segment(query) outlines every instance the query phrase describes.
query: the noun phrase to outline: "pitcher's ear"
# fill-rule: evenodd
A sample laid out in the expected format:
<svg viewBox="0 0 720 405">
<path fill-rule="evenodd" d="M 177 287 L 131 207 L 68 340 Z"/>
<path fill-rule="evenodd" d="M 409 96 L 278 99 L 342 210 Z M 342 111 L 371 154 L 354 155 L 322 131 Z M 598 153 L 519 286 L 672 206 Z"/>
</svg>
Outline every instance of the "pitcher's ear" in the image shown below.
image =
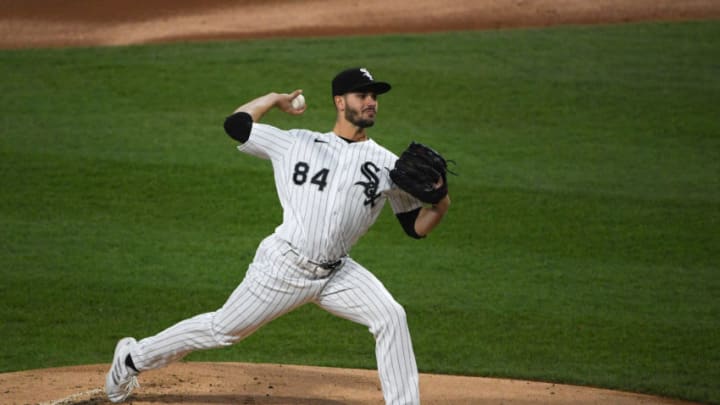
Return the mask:
<svg viewBox="0 0 720 405">
<path fill-rule="evenodd" d="M 334 103 L 337 110 L 344 110 L 345 108 L 345 100 L 343 96 L 337 95 L 339 96 L 333 96 Z"/>
</svg>

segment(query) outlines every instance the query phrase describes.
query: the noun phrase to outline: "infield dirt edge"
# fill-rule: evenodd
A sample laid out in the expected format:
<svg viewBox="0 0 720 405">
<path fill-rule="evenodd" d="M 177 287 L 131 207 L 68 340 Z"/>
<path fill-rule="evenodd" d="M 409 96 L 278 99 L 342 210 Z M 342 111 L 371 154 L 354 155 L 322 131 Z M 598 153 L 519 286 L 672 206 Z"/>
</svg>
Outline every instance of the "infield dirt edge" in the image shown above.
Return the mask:
<svg viewBox="0 0 720 405">
<path fill-rule="evenodd" d="M 313 404 L 320 405 L 343 404 L 383 404 L 383 399 L 376 370 L 369 370 L 293 365 L 222 362 L 179 362 L 164 368 L 143 373 L 140 377 L 140 386 L 126 402 L 134 405 L 160 403 L 167 404 Z M 542 382 L 422 373 L 420 377 L 421 394 L 424 404 L 502 404 L 516 405 L 545 403 L 562 404 L 610 404 L 625 405 L 648 404 L 685 405 L 692 403 L 647 395 L 595 388 Z M 108 404 L 102 389 L 109 363 L 24 371 L 0 374 L 0 390 L 6 403 L 55 405 Z"/>
</svg>

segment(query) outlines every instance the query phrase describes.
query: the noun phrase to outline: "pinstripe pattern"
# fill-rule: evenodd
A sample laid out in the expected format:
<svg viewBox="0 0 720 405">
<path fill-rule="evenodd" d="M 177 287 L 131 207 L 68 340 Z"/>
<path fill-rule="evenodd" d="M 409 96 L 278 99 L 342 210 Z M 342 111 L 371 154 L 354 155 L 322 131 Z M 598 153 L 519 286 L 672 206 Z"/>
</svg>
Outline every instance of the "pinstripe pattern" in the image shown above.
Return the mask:
<svg viewBox="0 0 720 405">
<path fill-rule="evenodd" d="M 379 374 L 385 399 L 387 404 L 419 404 L 418 373 L 404 309 L 391 295 L 379 280 L 365 268 L 350 258 L 341 271 L 337 272 L 322 292 L 317 302 L 320 307 L 340 317 L 365 325 L 374 336 L 376 341 L 376 355 Z"/>
<path fill-rule="evenodd" d="M 142 371 L 165 366 L 193 351 L 228 346 L 241 340 L 272 320 L 304 304 L 313 303 L 335 315 L 366 326 L 376 339 L 376 355 L 380 379 L 386 404 L 419 404 L 418 373 L 404 309 L 373 274 L 348 256 L 351 247 L 376 220 L 385 202 L 389 201 L 394 212 L 405 212 L 419 207 L 419 202 L 396 188 L 390 181 L 387 168 L 392 167 L 397 157 L 371 140 L 349 144 L 332 133 L 325 134 L 304 130 L 284 131 L 265 124 L 254 124 L 250 140 L 239 147 L 240 151 L 272 161 L 278 196 L 283 208 L 283 223 L 260 244 L 243 280 L 220 309 L 182 321 L 156 335 L 140 340 L 130 352 L 136 367 Z M 318 278 L 303 266 L 306 261 L 325 262 L 344 259 L 343 267 L 324 278 Z"/>
<path fill-rule="evenodd" d="M 321 133 L 304 130 L 284 131 L 265 124 L 254 124 L 250 140 L 239 147 L 240 151 L 271 160 L 273 165 L 277 192 L 284 211 L 283 224 L 276 229 L 276 233 L 289 242 L 312 260 L 318 262 L 334 261 L 348 254 L 350 249 L 375 221 L 380 213 L 385 200 L 389 200 L 394 212 L 405 212 L 420 207 L 419 202 L 394 186 L 389 177 L 389 170 L 397 159 L 396 155 L 371 140 L 349 144 L 332 133 Z M 294 166 L 299 162 L 305 162 L 309 165 L 308 178 L 322 169 L 328 169 L 327 184 L 322 192 L 308 180 L 300 187 L 293 180 Z M 370 161 L 375 167 L 371 170 L 377 177 L 376 193 L 380 195 L 372 206 L 366 205 L 365 187 L 356 183 L 369 181 L 362 173 L 361 166 Z"/>
</svg>

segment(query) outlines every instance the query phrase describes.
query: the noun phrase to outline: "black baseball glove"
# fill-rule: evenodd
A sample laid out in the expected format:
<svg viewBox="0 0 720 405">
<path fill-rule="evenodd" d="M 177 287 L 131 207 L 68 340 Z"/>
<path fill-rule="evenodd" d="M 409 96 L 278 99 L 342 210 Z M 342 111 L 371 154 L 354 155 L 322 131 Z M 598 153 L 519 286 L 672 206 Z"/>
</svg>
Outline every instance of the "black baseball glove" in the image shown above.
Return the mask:
<svg viewBox="0 0 720 405">
<path fill-rule="evenodd" d="M 447 162 L 438 152 L 420 143 L 412 142 L 395 163 L 394 167 L 389 173 L 392 180 L 397 186 L 425 203 L 436 204 L 448 194 L 447 179 Z"/>
</svg>

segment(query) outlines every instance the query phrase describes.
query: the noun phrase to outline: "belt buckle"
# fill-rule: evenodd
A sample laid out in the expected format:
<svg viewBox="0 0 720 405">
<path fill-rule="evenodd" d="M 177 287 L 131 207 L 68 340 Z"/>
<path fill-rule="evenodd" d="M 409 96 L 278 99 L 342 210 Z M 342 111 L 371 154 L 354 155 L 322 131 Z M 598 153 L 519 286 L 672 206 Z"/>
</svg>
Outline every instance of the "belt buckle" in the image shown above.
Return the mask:
<svg viewBox="0 0 720 405">
<path fill-rule="evenodd" d="M 327 277 L 342 266 L 343 263 L 341 259 L 333 262 L 328 262 L 315 264 L 312 272 L 315 276 L 319 278 L 323 278 Z"/>
<path fill-rule="evenodd" d="M 312 274 L 317 278 L 321 279 L 329 276 L 332 272 L 332 270 L 328 269 L 325 268 L 319 265 L 316 265 L 312 271 Z"/>
</svg>

